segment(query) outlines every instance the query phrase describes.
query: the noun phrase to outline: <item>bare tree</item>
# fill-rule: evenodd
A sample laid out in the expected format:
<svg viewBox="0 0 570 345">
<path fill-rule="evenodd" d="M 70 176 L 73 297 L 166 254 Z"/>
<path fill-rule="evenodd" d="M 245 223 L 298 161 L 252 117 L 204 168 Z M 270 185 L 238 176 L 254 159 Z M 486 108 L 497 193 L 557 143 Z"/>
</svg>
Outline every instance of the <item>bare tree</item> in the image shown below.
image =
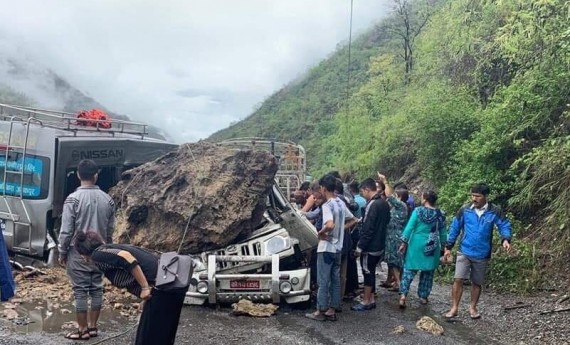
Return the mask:
<svg viewBox="0 0 570 345">
<path fill-rule="evenodd" d="M 414 66 L 414 56 L 415 40 L 425 26 L 428 22 L 433 12 L 433 8 L 437 0 L 393 0 L 393 12 L 395 16 L 395 20 L 390 27 L 390 31 L 399 37 L 401 40 L 403 51 L 401 55 L 405 63 L 405 84 L 409 83 L 410 79 L 410 75 Z"/>
</svg>

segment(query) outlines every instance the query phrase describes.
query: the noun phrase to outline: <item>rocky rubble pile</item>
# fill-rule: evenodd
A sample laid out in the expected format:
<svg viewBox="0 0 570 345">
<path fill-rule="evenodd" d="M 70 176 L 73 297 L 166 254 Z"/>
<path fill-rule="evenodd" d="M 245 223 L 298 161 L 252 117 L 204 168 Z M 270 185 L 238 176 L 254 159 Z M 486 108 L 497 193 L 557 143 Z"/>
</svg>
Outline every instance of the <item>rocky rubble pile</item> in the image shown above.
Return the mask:
<svg viewBox="0 0 570 345">
<path fill-rule="evenodd" d="M 17 285 L 16 296 L 7 303 L 2 303 L 1 316 L 16 323 L 20 323 L 20 319 L 25 317 L 25 315 L 18 315 L 17 306 L 22 305 L 26 305 L 28 310 L 46 308 L 51 312 L 57 312 L 63 314 L 69 314 L 73 312 L 71 303 L 73 302 L 73 294 L 70 282 L 64 269 L 60 268 L 54 268 L 42 270 L 37 269 L 33 271 L 15 271 L 15 280 Z M 109 282 L 105 280 L 105 286 L 104 301 L 103 308 L 113 308 L 126 317 L 134 317 L 138 314 L 139 306 L 138 299 L 124 290 L 113 287 Z"/>
<path fill-rule="evenodd" d="M 226 246 L 248 236 L 260 222 L 263 216 L 267 196 L 273 184 L 278 165 L 274 157 L 269 152 L 248 150 L 238 150 L 222 145 L 203 142 L 181 145 L 178 150 L 167 154 L 155 160 L 125 172 L 121 181 L 110 192 L 117 206 L 116 225 L 114 241 L 118 243 L 128 243 L 160 251 L 171 251 L 181 249 L 181 253 L 194 253 L 215 249 Z M 187 234 L 183 241 L 183 234 L 187 228 Z"/>
</svg>

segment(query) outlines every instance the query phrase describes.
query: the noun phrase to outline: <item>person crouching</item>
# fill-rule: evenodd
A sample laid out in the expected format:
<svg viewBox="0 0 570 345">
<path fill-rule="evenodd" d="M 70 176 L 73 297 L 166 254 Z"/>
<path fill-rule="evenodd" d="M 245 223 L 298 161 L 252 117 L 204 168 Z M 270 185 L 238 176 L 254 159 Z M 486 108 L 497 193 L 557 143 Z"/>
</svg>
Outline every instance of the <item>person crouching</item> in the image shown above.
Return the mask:
<svg viewBox="0 0 570 345">
<path fill-rule="evenodd" d="M 114 286 L 127 289 L 130 293 L 142 299 L 144 304 L 137 331 L 135 345 L 170 345 L 175 343 L 177 329 L 186 290 L 164 291 L 153 288 L 158 270 L 159 254 L 146 249 L 126 244 L 104 244 L 100 236 L 94 232 L 81 233 L 76 234 L 75 247 L 78 253 L 87 261 L 93 262 L 97 267 Z"/>
</svg>

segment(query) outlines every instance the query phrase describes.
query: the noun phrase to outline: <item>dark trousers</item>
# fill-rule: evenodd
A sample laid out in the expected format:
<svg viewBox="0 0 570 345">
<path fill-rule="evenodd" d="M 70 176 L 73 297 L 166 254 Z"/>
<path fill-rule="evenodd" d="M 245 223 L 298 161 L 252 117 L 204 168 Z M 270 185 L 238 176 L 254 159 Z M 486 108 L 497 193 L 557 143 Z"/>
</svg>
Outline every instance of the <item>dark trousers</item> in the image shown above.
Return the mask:
<svg viewBox="0 0 570 345">
<path fill-rule="evenodd" d="M 358 288 L 358 275 L 357 262 L 355 258 L 350 254 L 348 257 L 347 268 L 347 277 L 345 295 L 350 294 L 354 294 Z"/>
<path fill-rule="evenodd" d="M 177 329 L 185 295 L 185 291 L 178 290 L 171 292 L 157 290 L 153 290 L 151 298 L 145 302 L 137 331 L 135 345 L 173 345 L 175 341 Z"/>
</svg>

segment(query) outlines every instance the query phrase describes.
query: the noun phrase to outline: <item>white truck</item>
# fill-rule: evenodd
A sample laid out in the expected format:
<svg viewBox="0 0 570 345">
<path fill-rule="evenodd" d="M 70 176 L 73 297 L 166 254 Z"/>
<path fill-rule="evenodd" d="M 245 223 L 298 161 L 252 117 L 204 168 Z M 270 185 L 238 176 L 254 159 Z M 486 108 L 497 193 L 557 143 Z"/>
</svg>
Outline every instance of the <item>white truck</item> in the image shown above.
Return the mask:
<svg viewBox="0 0 570 345">
<path fill-rule="evenodd" d="M 194 271 L 192 283 L 186 295 L 185 303 L 197 305 L 235 302 L 244 297 L 258 303 L 262 301 L 277 303 L 283 301 L 289 304 L 306 302 L 310 300 L 311 286 L 310 260 L 312 251 L 316 248 L 318 242 L 317 233 L 313 225 L 299 213 L 284 195 L 300 185 L 304 179 L 304 150 L 298 145 L 291 143 L 279 143 L 256 138 L 234 139 L 221 144 L 231 145 L 237 148 L 253 148 L 268 150 L 278 158 L 280 165 L 275 184 L 267 199 L 267 208 L 262 222 L 248 239 L 221 249 L 202 253 L 196 256 L 199 265 Z"/>
</svg>

